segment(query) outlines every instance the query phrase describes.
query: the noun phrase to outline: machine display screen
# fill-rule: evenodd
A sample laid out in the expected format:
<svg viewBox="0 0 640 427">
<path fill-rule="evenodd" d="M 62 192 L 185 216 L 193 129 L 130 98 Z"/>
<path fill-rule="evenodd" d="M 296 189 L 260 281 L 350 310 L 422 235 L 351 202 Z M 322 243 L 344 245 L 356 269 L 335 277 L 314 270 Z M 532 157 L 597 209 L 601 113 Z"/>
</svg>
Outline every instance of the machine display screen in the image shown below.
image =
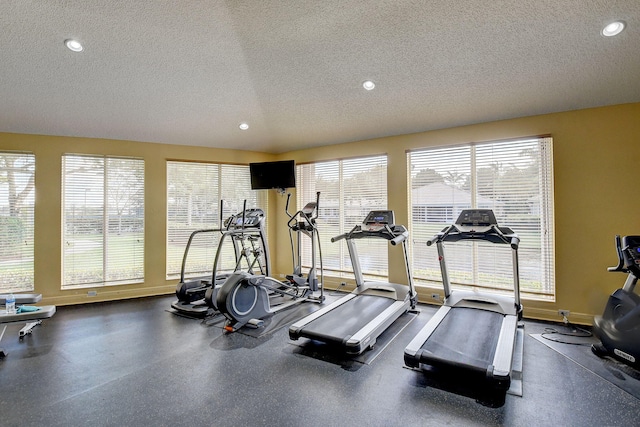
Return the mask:
<svg viewBox="0 0 640 427">
<path fill-rule="evenodd" d="M 394 224 L 394 218 L 393 211 L 371 211 L 367 216 L 363 222 L 365 224 L 383 224 L 390 225 Z"/>
<path fill-rule="evenodd" d="M 456 224 L 464 225 L 487 226 L 498 224 L 492 211 L 487 209 L 473 209 L 471 210 L 463 210 L 457 220 Z"/>
<path fill-rule="evenodd" d="M 640 236 L 625 236 L 622 242 L 622 246 L 627 248 L 632 256 L 636 259 L 640 259 Z"/>
</svg>

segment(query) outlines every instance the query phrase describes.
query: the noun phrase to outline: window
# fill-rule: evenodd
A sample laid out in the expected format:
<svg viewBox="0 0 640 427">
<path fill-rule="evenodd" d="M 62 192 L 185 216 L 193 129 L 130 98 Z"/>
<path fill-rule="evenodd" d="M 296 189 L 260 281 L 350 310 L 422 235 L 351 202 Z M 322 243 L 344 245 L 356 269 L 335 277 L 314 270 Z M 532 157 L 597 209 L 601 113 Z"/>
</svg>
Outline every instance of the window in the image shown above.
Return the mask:
<svg viewBox="0 0 640 427">
<path fill-rule="evenodd" d="M 247 208 L 260 208 L 267 212 L 267 198 L 268 194 L 266 190 L 251 190 L 249 166 L 168 161 L 167 166 L 167 252 L 166 273 L 167 279 L 179 278 L 184 251 L 189 237 L 193 231 L 201 229 L 214 229 L 220 227 L 220 200 L 224 200 L 223 219 L 242 211 L 245 199 Z M 220 234 L 215 232 L 197 234 L 192 243 L 184 274 L 189 277 L 211 274 Z M 225 244 L 221 268 L 233 270 L 235 256 L 230 245 Z"/>
<path fill-rule="evenodd" d="M 34 291 L 34 192 L 35 158 L 34 154 L 22 153 L 0 152 L 0 293 Z"/>
<path fill-rule="evenodd" d="M 144 281 L 144 162 L 140 159 L 76 155 L 63 155 L 62 213 L 63 227 L 63 289 L 135 283 Z"/>
<path fill-rule="evenodd" d="M 297 165 L 297 201 L 299 210 L 307 203 L 316 199 L 316 191 L 321 192 L 318 224 L 325 274 L 333 274 L 343 277 L 352 277 L 352 269 L 347 248 L 344 242 L 331 243 L 331 238 L 349 231 L 356 225 L 360 224 L 371 210 L 387 209 L 387 156 L 380 156 L 348 159 Z M 388 277 L 388 241 L 380 239 L 370 239 L 365 243 L 356 241 L 362 270 L 365 277 L 381 279 Z M 308 268 L 311 263 L 311 251 L 309 239 L 303 239 L 303 265 Z"/>
<path fill-rule="evenodd" d="M 417 281 L 440 282 L 441 278 L 436 249 L 426 247 L 426 241 L 446 226 L 455 221 L 462 210 L 469 208 L 489 208 L 493 210 L 500 225 L 512 228 L 520 236 L 519 261 L 521 290 L 523 295 L 545 299 L 553 299 L 555 294 L 554 269 L 554 244 L 552 146 L 552 138 L 532 138 L 519 140 L 472 144 L 459 146 L 412 151 L 407 154 L 411 186 L 410 200 L 411 218 L 413 273 Z M 481 242 L 466 242 L 446 245 L 447 263 L 452 284 L 482 286 L 500 293 L 512 289 L 511 251 L 505 246 Z"/>
</svg>

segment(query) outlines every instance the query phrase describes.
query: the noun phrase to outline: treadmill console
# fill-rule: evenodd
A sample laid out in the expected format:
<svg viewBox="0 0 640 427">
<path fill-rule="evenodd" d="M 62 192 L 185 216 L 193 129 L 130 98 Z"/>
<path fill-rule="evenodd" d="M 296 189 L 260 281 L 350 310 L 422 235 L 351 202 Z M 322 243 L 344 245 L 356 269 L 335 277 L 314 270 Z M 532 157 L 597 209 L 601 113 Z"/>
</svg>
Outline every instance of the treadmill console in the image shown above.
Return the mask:
<svg viewBox="0 0 640 427">
<path fill-rule="evenodd" d="M 363 231 L 378 231 L 387 227 L 393 228 L 394 224 L 394 215 L 393 211 L 389 210 L 371 211 L 367 216 L 363 222 L 361 227 Z"/>
<path fill-rule="evenodd" d="M 497 225 L 497 221 L 493 212 L 491 209 L 471 209 L 467 210 L 463 210 L 456 221 L 455 224 L 460 231 L 482 231 Z"/>
</svg>

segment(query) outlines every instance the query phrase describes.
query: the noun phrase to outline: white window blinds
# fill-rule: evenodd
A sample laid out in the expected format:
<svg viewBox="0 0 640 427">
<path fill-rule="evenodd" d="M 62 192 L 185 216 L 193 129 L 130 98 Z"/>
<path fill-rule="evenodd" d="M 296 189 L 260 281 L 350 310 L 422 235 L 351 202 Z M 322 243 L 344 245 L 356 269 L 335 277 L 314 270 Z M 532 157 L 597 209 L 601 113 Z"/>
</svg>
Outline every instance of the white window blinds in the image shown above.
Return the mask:
<svg viewBox="0 0 640 427">
<path fill-rule="evenodd" d="M 343 277 L 351 277 L 352 269 L 346 245 L 342 242 L 331 244 L 331 238 L 348 231 L 356 225 L 361 223 L 371 210 L 387 209 L 387 155 L 380 156 L 348 159 L 297 165 L 297 201 L 299 210 L 307 203 L 315 200 L 317 191 L 321 192 L 319 216 L 317 221 L 322 251 L 325 274 L 331 274 Z M 388 277 L 388 241 L 379 239 L 368 239 L 356 242 L 363 274 L 368 278 L 382 279 Z M 304 267 L 309 267 L 311 262 L 311 249 L 307 238 L 302 247 Z"/>
<path fill-rule="evenodd" d="M 468 208 L 489 208 L 493 210 L 500 225 L 512 228 L 522 238 L 519 250 L 521 291 L 525 295 L 552 300 L 555 294 L 552 147 L 552 138 L 531 138 L 527 139 L 412 151 L 407 154 L 411 185 L 410 204 L 412 215 L 411 219 L 413 273 L 417 281 L 441 282 L 440 271 L 435 247 L 427 249 L 426 241 L 446 226 L 454 222 L 462 210 Z M 462 286 L 479 286 L 499 292 L 513 289 L 510 248 L 499 245 L 467 242 L 446 245 L 447 264 L 452 284 Z"/>
<path fill-rule="evenodd" d="M 0 293 L 34 291 L 34 286 L 34 195 L 35 155 L 28 153 L 0 152 Z"/>
<path fill-rule="evenodd" d="M 63 229 L 63 289 L 134 283 L 144 281 L 144 161 L 140 159 L 76 155 L 63 155 L 62 211 Z"/>
<path fill-rule="evenodd" d="M 189 236 L 193 231 L 201 229 L 215 229 L 220 227 L 220 200 L 224 201 L 223 220 L 233 214 L 241 212 L 245 199 L 247 208 L 260 208 L 267 212 L 267 190 L 251 190 L 249 165 L 233 165 L 167 161 L 167 252 L 166 273 L 167 279 L 179 278 L 184 252 Z M 192 277 L 211 274 L 220 235 L 218 232 L 198 233 L 192 242 L 185 270 L 186 277 Z M 233 270 L 235 257 L 231 244 L 226 244 L 221 255 L 222 263 L 222 270 Z"/>
</svg>

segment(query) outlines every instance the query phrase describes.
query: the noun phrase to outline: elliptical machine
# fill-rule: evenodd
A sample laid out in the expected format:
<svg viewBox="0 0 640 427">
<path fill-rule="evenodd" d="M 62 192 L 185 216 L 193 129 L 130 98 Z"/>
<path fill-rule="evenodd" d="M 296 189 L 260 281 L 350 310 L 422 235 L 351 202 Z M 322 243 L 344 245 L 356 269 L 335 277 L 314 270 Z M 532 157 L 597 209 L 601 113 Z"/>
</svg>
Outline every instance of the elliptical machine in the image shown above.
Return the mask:
<svg viewBox="0 0 640 427">
<path fill-rule="evenodd" d="M 617 252 L 619 261 L 617 266 L 607 268 L 611 272 L 621 272 L 628 273 L 624 286 L 613 293 L 609 298 L 602 316 L 595 316 L 593 330 L 594 335 L 600 339 L 601 343 L 592 345 L 592 352 L 600 357 L 609 355 L 636 368 L 640 368 L 640 296 L 633 291 L 640 276 L 640 236 L 626 236 L 622 238 L 617 234 L 615 238 Z"/>
<path fill-rule="evenodd" d="M 307 301 L 322 303 L 324 299 L 322 282 L 318 280 L 316 269 L 316 246 L 320 257 L 320 277 L 323 278 L 321 252 L 316 221 L 318 216 L 320 192 L 316 193 L 316 201 L 307 203 L 303 208 L 292 215 L 288 210 L 290 198 L 290 193 L 288 196 L 285 211 L 290 218 L 288 222 L 294 266 L 293 274 L 287 276 L 287 280 L 283 282 L 264 274 L 256 275 L 241 271 L 233 272 L 220 288 L 216 297 L 216 307 L 227 319 L 224 328 L 226 332 L 234 332 L 248 324 L 253 327 L 261 327 L 264 323 L 263 319 L 296 304 Z M 306 276 L 302 275 L 302 262 L 300 254 L 303 233 L 311 239 L 312 257 L 311 266 Z M 297 235 L 297 252 L 293 249 L 294 243 L 293 234 Z M 209 301 L 209 293 L 205 300 Z"/>
<path fill-rule="evenodd" d="M 217 291 L 232 272 L 243 270 L 252 274 L 256 273 L 268 275 L 270 270 L 269 253 L 264 227 L 265 216 L 262 209 L 254 208 L 247 209 L 245 199 L 242 212 L 234 214 L 223 220 L 224 200 L 220 202 L 220 223 L 223 227 L 216 229 L 203 229 L 192 232 L 188 240 L 183 257 L 180 278 L 176 291 L 177 300 L 170 305 L 179 313 L 194 317 L 204 317 L 208 315 L 211 308 L 216 309 L 216 305 L 208 304 L 206 298 L 207 292 L 215 298 Z M 211 275 L 185 279 L 185 270 L 190 249 L 194 239 L 198 235 L 221 232 L 215 256 Z M 225 242 L 231 239 L 235 261 L 234 269 L 221 269 L 223 249 Z"/>
</svg>

